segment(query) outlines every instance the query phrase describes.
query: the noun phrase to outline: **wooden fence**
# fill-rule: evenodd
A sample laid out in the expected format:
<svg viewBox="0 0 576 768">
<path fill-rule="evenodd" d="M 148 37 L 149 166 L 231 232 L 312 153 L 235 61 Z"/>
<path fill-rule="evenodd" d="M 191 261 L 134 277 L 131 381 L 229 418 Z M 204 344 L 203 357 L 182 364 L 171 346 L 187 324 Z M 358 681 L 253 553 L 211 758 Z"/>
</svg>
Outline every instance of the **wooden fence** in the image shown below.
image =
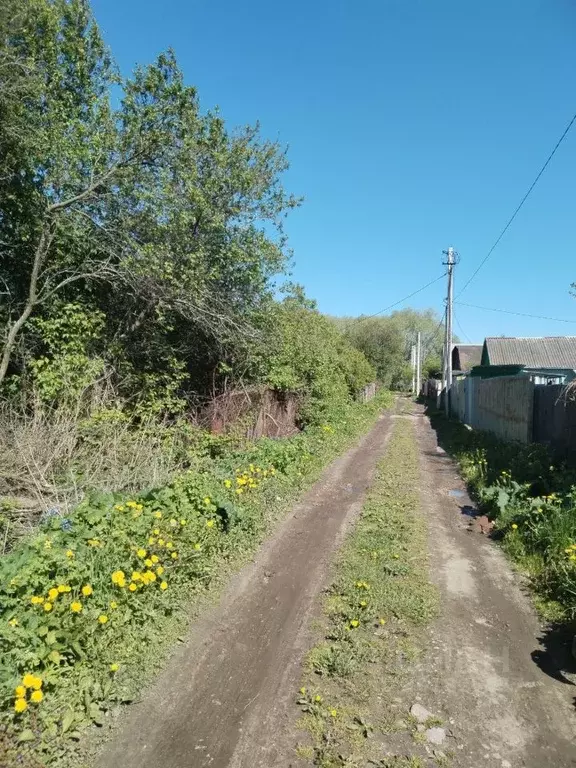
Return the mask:
<svg viewBox="0 0 576 768">
<path fill-rule="evenodd" d="M 561 455 L 576 455 L 576 400 L 566 394 L 566 388 L 562 385 L 538 385 L 533 383 L 529 377 L 509 376 L 485 379 L 469 376 L 455 379 L 450 394 L 450 408 L 452 416 L 476 429 L 488 431 L 505 440 L 527 443 L 536 442 L 545 444 Z"/>
</svg>

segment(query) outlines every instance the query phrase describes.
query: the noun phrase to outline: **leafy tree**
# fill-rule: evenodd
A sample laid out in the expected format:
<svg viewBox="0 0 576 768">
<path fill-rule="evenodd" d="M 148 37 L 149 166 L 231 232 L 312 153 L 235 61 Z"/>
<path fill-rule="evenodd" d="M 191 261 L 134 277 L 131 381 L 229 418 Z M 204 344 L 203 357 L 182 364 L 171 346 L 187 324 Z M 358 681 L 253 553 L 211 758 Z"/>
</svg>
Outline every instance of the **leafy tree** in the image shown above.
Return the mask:
<svg viewBox="0 0 576 768">
<path fill-rule="evenodd" d="M 421 332 L 423 353 L 423 371 L 436 367 L 441 356 L 443 336 L 440 319 L 433 310 L 420 311 L 409 309 L 405 309 L 383 317 L 336 318 L 335 322 L 357 349 L 363 352 L 369 361 L 375 366 L 379 379 L 387 386 L 399 389 L 409 387 L 412 375 L 409 363 L 411 346 L 416 342 L 417 331 Z"/>
<path fill-rule="evenodd" d="M 0 265 L 7 298 L 0 318 L 4 326 L 4 345 L 0 365 L 0 382 L 4 379 L 23 331 L 29 334 L 11 368 L 17 373 L 25 363 L 25 342 L 34 340 L 43 326 L 30 330 L 29 319 L 37 314 L 51 322 L 62 301 L 84 305 L 86 312 L 103 312 L 107 321 L 99 353 L 115 371 L 129 394 L 156 377 L 162 387 L 166 369 L 184 370 L 191 383 L 205 382 L 213 372 L 213 365 L 234 346 L 246 350 L 247 340 L 259 334 L 255 324 L 261 304 L 269 302 L 272 276 L 284 269 L 287 254 L 281 219 L 298 201 L 284 192 L 279 179 L 288 162 L 279 145 L 260 140 L 257 125 L 229 134 L 219 114 L 201 114 L 195 89 L 186 85 L 172 53 L 162 54 L 154 65 L 138 69 L 132 80 L 120 81 L 85 0 L 25 0 L 14 18 L 2 17 L 2 65 L 23 82 L 27 97 L 1 96 L 0 151 Z M 120 85 L 124 94 L 118 110 L 111 107 L 111 88 Z"/>
</svg>

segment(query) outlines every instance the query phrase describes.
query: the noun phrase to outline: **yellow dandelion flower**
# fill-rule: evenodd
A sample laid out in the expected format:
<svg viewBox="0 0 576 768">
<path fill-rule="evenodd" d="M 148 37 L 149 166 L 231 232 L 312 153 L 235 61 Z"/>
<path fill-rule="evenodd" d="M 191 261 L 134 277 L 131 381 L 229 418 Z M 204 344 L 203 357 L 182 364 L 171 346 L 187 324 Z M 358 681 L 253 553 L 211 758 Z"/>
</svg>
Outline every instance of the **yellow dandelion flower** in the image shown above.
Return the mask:
<svg viewBox="0 0 576 768">
<path fill-rule="evenodd" d="M 576 561 L 576 555 L 572 554 L 574 555 L 570 555 L 569 560 L 574 561 Z"/>
<path fill-rule="evenodd" d="M 42 691 L 40 690 L 36 690 L 30 695 L 30 700 L 35 703 L 40 703 L 43 699 L 44 696 Z"/>
<path fill-rule="evenodd" d="M 174 546 L 172 542 L 168 542 L 167 544 L 166 542 L 166 549 L 170 550 L 174 548 Z"/>
<path fill-rule="evenodd" d="M 53 602 L 57 599 L 59 595 L 59 591 L 58 588 L 51 588 L 48 592 L 48 596 L 51 601 Z"/>
<path fill-rule="evenodd" d="M 117 663 L 111 663 L 109 669 L 110 667 L 110 671 L 114 673 L 118 671 L 119 669 L 119 664 Z"/>
<path fill-rule="evenodd" d="M 160 589 L 164 591 L 165 590 L 168 588 L 168 585 L 166 581 L 162 581 L 160 585 Z"/>
<path fill-rule="evenodd" d="M 231 488 L 232 484 L 232 482 L 230 479 L 226 479 L 224 482 L 225 487 L 227 488 Z"/>
<path fill-rule="evenodd" d="M 183 518 L 180 521 L 180 525 L 183 526 L 185 526 L 187 524 L 187 520 Z"/>
<path fill-rule="evenodd" d="M 148 558 L 144 560 L 144 564 L 145 564 L 147 568 L 151 568 L 153 564 L 153 563 L 152 559 Z"/>
<path fill-rule="evenodd" d="M 237 488 L 236 490 L 236 494 L 241 495 L 243 492 L 243 488 Z"/>
<path fill-rule="evenodd" d="M 512 529 L 515 530 L 519 527 L 518 526 L 516 523 L 513 523 L 511 526 Z"/>
<path fill-rule="evenodd" d="M 14 704 L 14 709 L 17 714 L 24 712 L 27 708 L 27 703 L 25 699 L 23 698 L 17 698 Z"/>
<path fill-rule="evenodd" d="M 165 540 L 160 538 L 157 543 L 159 547 L 163 547 L 165 544 Z"/>
<path fill-rule="evenodd" d="M 321 703 L 322 701 L 322 697 L 320 695 L 316 695 L 314 698 L 314 701 L 317 703 Z"/>
<path fill-rule="evenodd" d="M 175 527 L 178 526 L 178 522 L 176 519 L 172 518 L 173 519 L 170 519 L 169 523 L 171 527 Z"/>
<path fill-rule="evenodd" d="M 194 549 L 197 551 L 201 550 L 201 544 L 199 543 L 195 543 L 194 545 Z"/>
<path fill-rule="evenodd" d="M 203 499 L 203 503 L 206 505 L 210 505 L 211 504 L 211 500 L 210 497 L 206 497 Z"/>
<path fill-rule="evenodd" d="M 154 517 L 157 519 L 161 519 L 163 515 L 162 516 L 162 512 L 158 510 L 154 513 Z"/>
<path fill-rule="evenodd" d="M 52 603 L 49 602 L 45 602 L 43 607 L 45 612 L 49 612 L 51 611 L 53 607 Z"/>
<path fill-rule="evenodd" d="M 156 569 L 156 573 L 159 577 L 160 576 L 164 573 L 164 569 L 165 570 L 163 566 L 158 566 L 158 568 Z"/>
<path fill-rule="evenodd" d="M 50 539 L 46 539 L 44 542 L 44 549 L 46 549 L 47 550 L 52 548 L 52 543 Z"/>
<path fill-rule="evenodd" d="M 380 618 L 379 621 L 380 625 L 384 625 L 386 623 L 386 619 L 384 618 Z"/>
<path fill-rule="evenodd" d="M 83 607 L 80 601 L 73 601 L 70 606 L 70 610 L 74 613 L 79 613 L 82 611 Z"/>
<path fill-rule="evenodd" d="M 177 552 L 172 552 L 171 555 L 172 559 L 176 560 L 177 558 L 178 560 L 178 556 Z"/>
<path fill-rule="evenodd" d="M 118 603 L 115 601 L 111 601 L 110 604 L 110 609 L 114 610 L 118 608 Z"/>
<path fill-rule="evenodd" d="M 159 561 L 159 557 L 156 555 L 152 555 L 151 560 L 152 564 L 157 564 Z"/>
<path fill-rule="evenodd" d="M 70 588 L 65 585 L 59 585 L 57 588 L 57 592 L 60 594 L 70 591 Z"/>
<path fill-rule="evenodd" d="M 206 525 L 207 528 L 211 528 L 214 527 L 215 521 L 213 520 L 207 520 Z"/>
<path fill-rule="evenodd" d="M 87 597 L 93 594 L 93 589 L 91 585 L 86 585 L 82 587 L 82 594 L 86 597 Z"/>
<path fill-rule="evenodd" d="M 18 619 L 14 618 L 10 619 L 8 622 L 9 625 L 14 628 L 15 627 L 19 625 Z"/>
<path fill-rule="evenodd" d="M 337 710 L 335 709 L 331 709 L 330 712 L 331 717 L 336 718 L 337 716 Z"/>
<path fill-rule="evenodd" d="M 155 538 L 151 537 L 148 539 L 148 543 L 150 546 L 154 545 L 155 541 L 156 541 Z"/>
<path fill-rule="evenodd" d="M 143 574 L 147 582 L 154 582 L 156 579 L 156 574 L 152 571 L 147 571 Z"/>
<path fill-rule="evenodd" d="M 306 693 L 306 687 L 301 687 L 300 689 L 300 693 L 301 695 L 305 695 Z"/>
<path fill-rule="evenodd" d="M 571 554 L 572 552 L 572 547 L 571 547 L 564 549 L 564 551 L 567 554 Z"/>
<path fill-rule="evenodd" d="M 132 592 L 135 592 L 137 589 L 137 584 L 133 582 L 132 581 L 129 585 L 128 589 Z"/>
<path fill-rule="evenodd" d="M 66 554 L 66 557 L 72 559 L 70 558 L 74 558 L 74 552 L 70 549 L 68 549 L 65 554 Z"/>
<path fill-rule="evenodd" d="M 160 529 L 156 528 L 153 530 L 153 534 L 156 536 L 158 536 L 160 533 Z"/>
<path fill-rule="evenodd" d="M 109 619 L 107 615 L 103 614 L 98 617 L 98 622 L 103 625 L 103 624 L 107 623 Z"/>
<path fill-rule="evenodd" d="M 114 505 L 114 509 L 118 511 L 124 511 L 125 507 L 123 506 L 125 505 L 118 504 Z"/>
<path fill-rule="evenodd" d="M 145 558 L 147 554 L 147 552 L 145 549 L 141 548 L 137 550 L 137 556 L 140 558 Z"/>
<path fill-rule="evenodd" d="M 131 576 L 131 580 L 135 582 L 141 581 L 142 575 L 141 573 L 137 571 L 133 571 Z"/>
<path fill-rule="evenodd" d="M 33 605 L 39 605 L 43 604 L 44 600 L 44 598 L 40 596 L 33 596 L 30 601 Z"/>
<path fill-rule="evenodd" d="M 15 689 L 15 694 L 17 698 L 22 698 L 26 696 L 26 687 L 23 685 L 17 685 Z"/>
</svg>

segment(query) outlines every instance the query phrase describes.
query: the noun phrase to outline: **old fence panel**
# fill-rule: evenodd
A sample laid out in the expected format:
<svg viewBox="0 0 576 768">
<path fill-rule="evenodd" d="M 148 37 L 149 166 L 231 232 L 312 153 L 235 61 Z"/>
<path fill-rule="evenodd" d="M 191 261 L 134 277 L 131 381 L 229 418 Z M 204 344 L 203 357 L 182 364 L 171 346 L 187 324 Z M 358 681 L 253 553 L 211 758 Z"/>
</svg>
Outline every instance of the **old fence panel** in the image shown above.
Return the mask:
<svg viewBox="0 0 576 768">
<path fill-rule="evenodd" d="M 534 386 L 529 378 L 508 376 L 486 379 L 476 378 L 474 382 L 474 404 L 469 422 L 472 427 L 488 431 L 506 440 L 514 440 L 526 443 L 532 440 Z"/>
<path fill-rule="evenodd" d="M 576 450 L 576 401 L 567 395 L 565 387 L 561 385 L 536 385 L 534 392 L 534 418 L 533 437 L 534 441 L 548 445 L 559 453 L 566 454 L 574 454 Z"/>
</svg>

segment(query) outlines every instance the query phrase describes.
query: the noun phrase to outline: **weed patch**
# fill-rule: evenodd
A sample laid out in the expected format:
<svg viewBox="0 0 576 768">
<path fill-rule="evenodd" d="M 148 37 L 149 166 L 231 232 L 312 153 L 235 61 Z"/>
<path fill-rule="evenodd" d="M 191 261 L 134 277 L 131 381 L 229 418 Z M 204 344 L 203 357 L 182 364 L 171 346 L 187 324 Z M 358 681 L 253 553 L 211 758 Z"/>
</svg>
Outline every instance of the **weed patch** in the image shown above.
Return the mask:
<svg viewBox="0 0 576 768">
<path fill-rule="evenodd" d="M 389 707 L 389 689 L 397 687 L 399 679 L 419 652 L 417 642 L 418 628 L 431 620 L 437 612 L 437 594 L 428 581 L 425 526 L 418 514 L 418 457 L 412 423 L 406 419 L 398 419 L 387 451 L 359 519 L 338 555 L 331 584 L 325 599 L 320 641 L 308 654 L 298 702 L 303 714 L 300 725 L 308 733 L 311 744 L 299 745 L 298 754 L 323 768 L 357 765 L 360 758 L 378 766 L 419 766 L 418 757 L 383 758 L 378 737 L 394 729 L 396 723 Z"/>
</svg>

